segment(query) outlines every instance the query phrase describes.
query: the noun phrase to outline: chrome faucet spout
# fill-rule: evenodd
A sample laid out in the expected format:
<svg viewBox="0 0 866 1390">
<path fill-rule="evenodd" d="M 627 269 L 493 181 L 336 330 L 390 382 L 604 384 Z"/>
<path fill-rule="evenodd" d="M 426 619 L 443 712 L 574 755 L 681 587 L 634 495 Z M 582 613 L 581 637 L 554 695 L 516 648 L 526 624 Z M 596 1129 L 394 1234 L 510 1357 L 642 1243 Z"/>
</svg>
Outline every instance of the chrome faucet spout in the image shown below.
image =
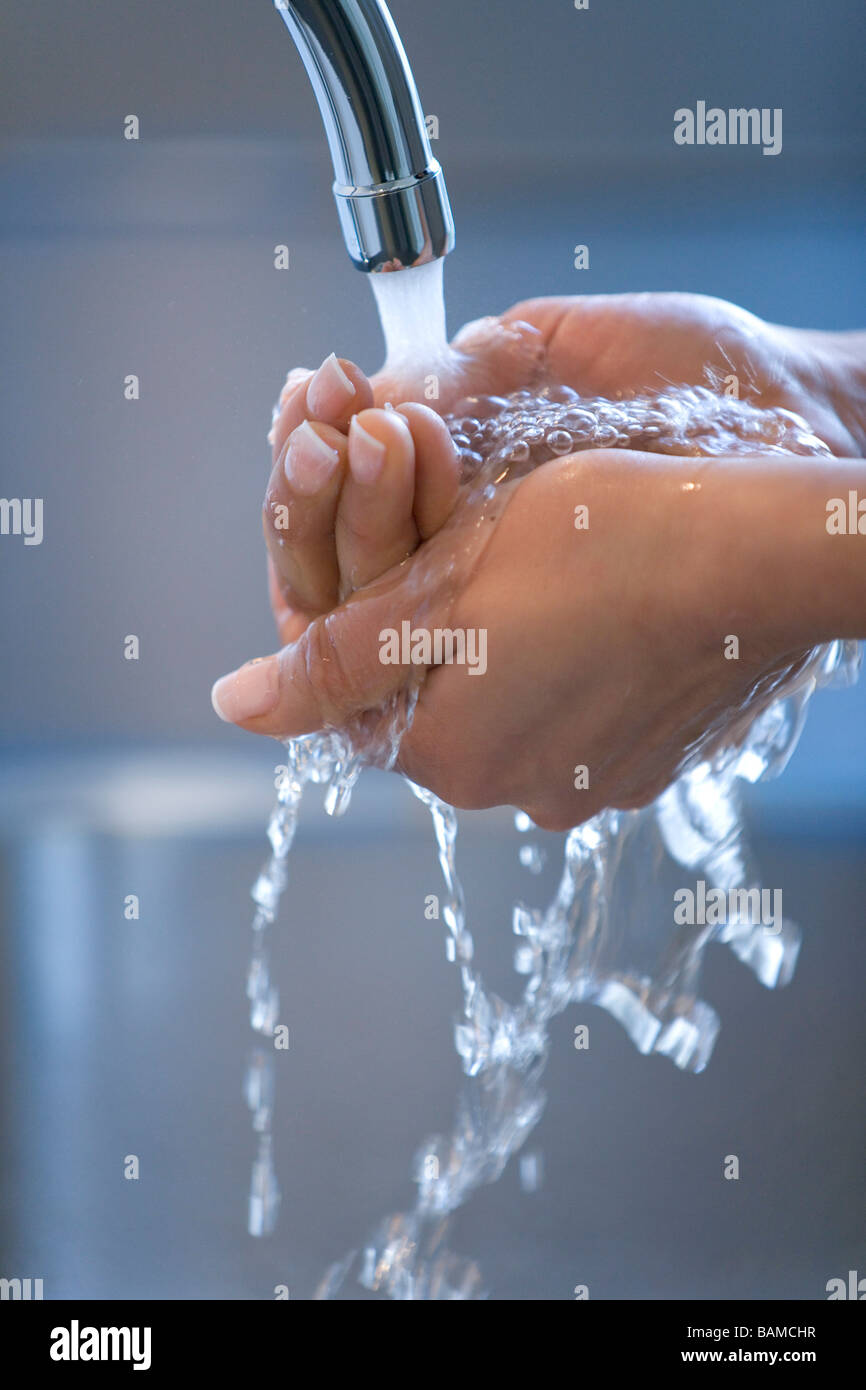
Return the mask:
<svg viewBox="0 0 866 1390">
<path fill-rule="evenodd" d="M 442 169 L 432 155 L 415 83 L 400 39 L 386 5 L 379 0 L 274 0 L 300 53 L 318 103 L 332 157 L 335 179 L 333 188 L 345 244 L 355 266 L 364 272 L 386 272 L 423 264 L 446 255 L 454 246 L 454 227 Z"/>
</svg>

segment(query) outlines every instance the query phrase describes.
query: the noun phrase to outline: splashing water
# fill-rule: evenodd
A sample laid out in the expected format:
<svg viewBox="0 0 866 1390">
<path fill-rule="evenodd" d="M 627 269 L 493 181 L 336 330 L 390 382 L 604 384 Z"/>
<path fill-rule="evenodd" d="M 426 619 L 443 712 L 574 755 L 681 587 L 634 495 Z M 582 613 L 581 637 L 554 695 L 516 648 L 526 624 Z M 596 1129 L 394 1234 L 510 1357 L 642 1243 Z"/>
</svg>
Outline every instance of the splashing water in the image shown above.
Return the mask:
<svg viewBox="0 0 866 1390">
<path fill-rule="evenodd" d="M 266 829 L 272 852 L 250 891 L 256 907 L 252 923 L 253 943 L 247 979 L 251 1029 L 260 1038 L 272 1040 L 269 1048 L 256 1044 L 246 1069 L 244 1091 L 258 1143 L 252 1171 L 247 1228 L 254 1237 L 273 1233 L 281 1200 L 274 1166 L 272 1132 L 274 1084 L 273 1041 L 279 1015 L 279 996 L 269 972 L 269 930 L 275 922 L 281 897 L 288 883 L 288 862 L 305 787 L 311 783 L 326 786 L 325 808 L 329 815 L 341 815 L 348 808 L 352 791 L 365 762 L 390 770 L 396 757 L 402 735 L 412 718 L 418 689 L 413 687 L 390 699 L 382 709 L 360 719 L 343 733 L 325 733 L 286 742 L 286 763 L 278 769 L 277 789 L 278 799 Z"/>
<path fill-rule="evenodd" d="M 756 715 L 736 745 L 703 757 L 698 747 L 676 781 L 649 807 L 631 812 L 606 811 L 567 834 L 558 890 L 545 908 L 515 904 L 511 923 L 518 941 L 513 966 L 525 985 L 513 1005 L 487 988 L 478 969 L 456 862 L 457 813 L 425 788 L 407 783 L 430 812 L 443 879 L 447 958 L 457 967 L 463 1003 L 453 1040 L 464 1072 L 452 1133 L 427 1138 L 416 1152 L 412 1173 L 419 1191 L 413 1209 L 385 1218 L 362 1249 L 331 1266 L 316 1291 L 316 1299 L 335 1298 L 353 1268 L 361 1285 L 396 1301 L 485 1298 L 479 1269 L 444 1246 L 449 1216 L 481 1185 L 495 1181 L 538 1123 L 546 1100 L 540 1084 L 548 1056 L 550 1022 L 571 1003 L 594 1002 L 618 1020 L 640 1052 L 665 1054 L 681 1069 L 697 1072 L 707 1066 L 720 1021 L 697 993 L 703 952 L 709 941 L 724 943 L 771 989 L 792 977 L 800 942 L 799 928 L 786 919 L 769 931 L 750 906 L 761 886 L 744 843 L 738 787 L 781 774 L 797 744 L 814 690 L 856 680 L 861 655 L 858 643 L 837 641 L 817 648 L 778 681 L 773 702 Z M 787 410 L 763 410 L 703 387 L 678 387 L 630 400 L 585 399 L 568 387 L 547 385 L 536 392 L 466 398 L 446 420 L 462 456 L 464 479 L 488 496 L 505 477 L 512 479 L 551 459 L 586 448 L 619 447 L 694 455 L 764 452 L 831 455 L 804 420 Z M 419 692 L 414 686 L 348 728 L 289 740 L 268 831 L 272 854 L 254 885 L 253 949 L 248 981 L 252 1028 L 259 1038 L 272 1040 L 279 1010 L 268 968 L 268 939 L 288 877 L 288 859 L 305 789 L 310 782 L 325 787 L 325 811 L 342 815 L 364 765 L 392 768 Z M 388 342 L 388 362 L 448 362 L 441 298 L 441 263 L 415 271 L 372 277 Z M 246 1095 L 258 1139 L 250 1192 L 249 1229 L 256 1236 L 273 1231 L 279 1204 L 272 1143 L 273 1045 L 256 1047 L 246 1074 Z M 739 904 L 721 925 L 672 926 L 670 902 L 652 905 L 650 889 L 663 854 Z M 524 838 L 519 861 L 534 874 L 544 865 L 541 847 Z M 526 1154 L 520 1167 L 524 1186 L 539 1182 L 539 1155 Z M 534 827 L 528 816 L 518 811 L 514 826 L 523 839 Z"/>
<path fill-rule="evenodd" d="M 796 413 L 780 408 L 763 410 L 736 398 L 721 397 L 706 387 L 679 387 L 654 396 L 639 396 L 615 402 L 601 398 L 584 398 L 567 386 L 549 386 L 535 393 L 525 388 L 506 397 L 482 396 L 465 398 L 447 420 L 463 463 L 464 477 L 470 476 L 484 464 L 496 471 L 498 481 L 517 476 L 553 459 L 587 449 L 624 448 L 668 454 L 704 456 L 746 451 L 831 456 L 831 452 Z"/>
</svg>

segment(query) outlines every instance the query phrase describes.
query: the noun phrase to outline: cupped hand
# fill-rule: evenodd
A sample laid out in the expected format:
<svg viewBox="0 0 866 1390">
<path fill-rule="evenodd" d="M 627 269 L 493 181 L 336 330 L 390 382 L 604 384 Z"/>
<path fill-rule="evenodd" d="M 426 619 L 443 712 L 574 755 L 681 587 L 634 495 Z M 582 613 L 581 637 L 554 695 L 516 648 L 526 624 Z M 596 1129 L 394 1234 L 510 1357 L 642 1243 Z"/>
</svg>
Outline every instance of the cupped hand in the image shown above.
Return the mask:
<svg viewBox="0 0 866 1390">
<path fill-rule="evenodd" d="M 858 455 L 860 443 L 849 433 L 819 334 L 770 325 L 732 303 L 698 294 L 645 293 L 602 296 L 541 298 L 519 303 L 499 318 L 485 318 L 464 326 L 435 372 L 385 367 L 369 379 L 351 361 L 330 356 L 316 372 L 296 368 L 288 376 L 272 426 L 273 471 L 265 502 L 264 529 L 269 552 L 272 604 L 283 641 L 293 640 L 311 618 L 410 553 L 442 524 L 456 497 L 456 456 L 448 460 L 445 432 L 435 421 L 467 394 L 500 394 L 546 382 L 569 385 L 583 395 L 615 398 L 659 391 L 672 384 L 707 384 L 767 407 L 796 410 L 837 455 Z M 397 404 L 412 438 L 396 419 L 383 423 L 381 406 Z M 357 433 L 357 449 L 347 448 L 352 429 Z"/>
<path fill-rule="evenodd" d="M 762 408 L 780 407 L 798 412 L 838 456 L 859 456 L 862 442 L 848 428 L 850 414 L 838 389 L 824 334 L 770 324 L 731 302 L 704 295 L 685 293 L 630 293 L 596 296 L 538 298 L 519 303 L 502 316 L 503 323 L 526 322 L 540 332 L 549 380 L 570 386 L 584 395 L 616 398 L 660 391 L 672 384 L 710 385 Z"/>
<path fill-rule="evenodd" d="M 589 451 L 543 466 L 518 482 L 501 486 L 493 504 L 456 506 L 447 523 L 406 562 L 309 624 L 283 651 L 224 679 L 216 695 L 223 714 L 251 731 L 285 737 L 342 725 L 379 704 L 419 673 L 413 665 L 382 662 L 384 634 L 409 630 L 472 632 L 485 663 L 437 665 L 426 672 L 412 725 L 402 742 L 399 765 L 409 776 L 460 808 L 515 804 L 545 828 L 566 829 L 608 806 L 629 807 L 649 802 L 673 779 L 685 758 L 749 700 L 769 699 L 775 677 L 798 657 L 786 635 L 757 620 L 751 598 L 755 567 L 731 568 L 728 525 L 718 525 L 730 493 L 729 471 L 737 467 L 752 511 L 761 493 L 765 460 L 682 459 L 615 450 Z M 726 660 L 725 639 L 732 632 L 739 634 L 740 659 Z M 584 508 L 588 526 L 574 526 L 577 507 Z"/>
<path fill-rule="evenodd" d="M 431 372 L 383 370 L 369 379 L 355 363 L 331 354 L 315 372 L 297 368 L 290 372 L 276 408 L 271 434 L 272 470 L 263 508 L 263 527 L 268 552 L 271 603 L 282 642 L 293 640 L 312 618 L 401 561 L 441 527 L 456 502 L 460 472 L 457 453 L 441 417 L 464 395 L 506 393 L 544 377 L 544 351 L 541 331 L 512 317 L 508 323 L 490 317 L 464 326 L 436 367 L 434 409 L 427 402 Z"/>
<path fill-rule="evenodd" d="M 426 672 L 414 721 L 400 752 L 404 771 L 459 807 L 517 804 L 542 825 L 571 826 L 605 806 L 643 805 L 671 781 L 686 760 L 729 725 L 731 712 L 767 703 L 777 678 L 803 655 L 804 641 L 756 619 L 753 572 L 731 563 L 730 536 L 748 553 L 751 516 L 745 503 L 732 518 L 730 508 L 745 483 L 760 515 L 774 506 L 767 460 L 681 459 L 623 451 L 592 451 L 546 465 L 519 482 L 504 484 L 482 520 L 460 491 L 457 455 L 441 417 L 463 394 L 501 394 L 550 381 L 613 399 L 707 380 L 765 406 L 798 411 L 837 452 L 855 452 L 810 336 L 769 325 L 729 303 L 696 295 L 643 294 L 526 301 L 502 316 L 466 326 L 438 371 L 436 411 L 422 402 L 425 376 L 384 370 L 369 380 L 353 362 L 331 356 L 316 372 L 295 370 L 283 390 L 272 433 L 274 460 L 264 511 L 272 600 L 283 652 L 222 679 L 214 692 L 218 713 L 254 731 L 283 737 L 346 723 L 418 676 L 418 669 L 382 663 L 381 633 L 419 627 L 484 633 L 485 669 L 441 664 Z M 739 660 L 727 660 L 724 641 L 733 632 L 745 643 Z M 589 528 L 574 528 L 574 507 L 588 507 Z M 758 574 L 765 565 L 759 540 L 751 557 Z"/>
</svg>

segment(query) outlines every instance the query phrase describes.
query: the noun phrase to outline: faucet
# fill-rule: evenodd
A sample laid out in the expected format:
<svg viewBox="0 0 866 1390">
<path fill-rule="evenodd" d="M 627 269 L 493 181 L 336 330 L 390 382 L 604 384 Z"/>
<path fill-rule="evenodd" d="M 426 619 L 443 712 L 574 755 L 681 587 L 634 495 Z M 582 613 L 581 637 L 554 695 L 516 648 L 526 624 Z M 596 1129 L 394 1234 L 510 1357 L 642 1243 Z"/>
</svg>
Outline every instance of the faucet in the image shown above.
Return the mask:
<svg viewBox="0 0 866 1390">
<path fill-rule="evenodd" d="M 376 274 L 424 264 L 445 256 L 454 246 L 453 219 L 441 167 L 432 155 L 415 83 L 400 38 L 383 0 L 274 0 L 298 49 L 311 82 L 325 128 L 335 174 L 333 189 L 345 245 L 356 268 Z"/>
</svg>

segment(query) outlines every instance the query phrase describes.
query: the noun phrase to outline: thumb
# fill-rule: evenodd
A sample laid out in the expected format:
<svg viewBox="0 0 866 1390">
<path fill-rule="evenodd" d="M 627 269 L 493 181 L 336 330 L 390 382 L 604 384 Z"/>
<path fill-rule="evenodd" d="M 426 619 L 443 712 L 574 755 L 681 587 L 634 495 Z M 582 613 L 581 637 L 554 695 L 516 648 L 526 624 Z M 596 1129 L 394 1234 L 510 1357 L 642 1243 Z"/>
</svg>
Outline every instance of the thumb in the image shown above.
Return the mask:
<svg viewBox="0 0 866 1390">
<path fill-rule="evenodd" d="M 392 583 L 357 592 L 345 604 L 311 621 L 299 638 L 276 654 L 250 662 L 216 682 L 211 695 L 214 708 L 219 717 L 253 732 L 284 739 L 326 728 L 342 727 L 355 716 L 377 707 L 409 681 L 412 665 L 385 664 L 380 656 L 385 629 L 400 629 L 401 622 L 411 617 L 414 606 L 401 584 Z"/>
</svg>

